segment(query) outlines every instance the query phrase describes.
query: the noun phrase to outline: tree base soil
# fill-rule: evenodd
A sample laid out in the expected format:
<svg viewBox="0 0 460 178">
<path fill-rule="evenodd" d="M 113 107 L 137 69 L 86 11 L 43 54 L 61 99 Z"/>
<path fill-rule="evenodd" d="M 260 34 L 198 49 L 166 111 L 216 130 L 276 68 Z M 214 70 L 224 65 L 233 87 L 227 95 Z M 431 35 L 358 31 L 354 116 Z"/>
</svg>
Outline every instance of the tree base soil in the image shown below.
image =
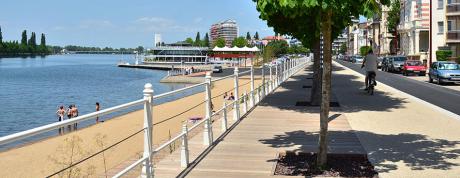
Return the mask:
<svg viewBox="0 0 460 178">
<path fill-rule="evenodd" d="M 287 152 L 279 155 L 276 166 L 274 172 L 275 175 L 295 176 L 336 177 L 378 177 L 378 173 L 374 170 L 374 166 L 367 160 L 367 155 L 357 154 L 328 154 L 327 159 L 328 160 L 327 165 L 321 169 L 316 165 L 316 159 L 317 157 L 315 153 L 301 153 Z"/>
</svg>

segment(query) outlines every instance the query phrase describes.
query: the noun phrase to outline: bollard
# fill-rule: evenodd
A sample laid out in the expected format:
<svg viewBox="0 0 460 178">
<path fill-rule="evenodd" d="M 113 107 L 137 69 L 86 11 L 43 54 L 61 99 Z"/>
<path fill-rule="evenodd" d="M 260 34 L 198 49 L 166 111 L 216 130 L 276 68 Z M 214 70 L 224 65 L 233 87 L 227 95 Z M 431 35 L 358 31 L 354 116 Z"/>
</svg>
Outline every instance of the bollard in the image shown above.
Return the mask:
<svg viewBox="0 0 460 178">
<path fill-rule="evenodd" d="M 181 167 L 184 168 L 188 167 L 189 163 L 189 153 L 188 144 L 188 140 L 187 135 L 188 137 L 188 132 L 187 123 L 185 122 L 182 127 L 182 133 L 184 133 L 182 140 L 181 153 Z"/>
<path fill-rule="evenodd" d="M 148 83 L 144 86 L 143 94 L 146 101 L 145 100 L 144 107 L 144 145 L 143 156 L 148 158 L 143 164 L 143 166 L 141 172 L 141 177 L 144 178 L 152 178 L 153 176 L 153 172 L 152 149 L 152 122 L 153 124 L 152 117 L 152 108 L 153 94 L 154 92 L 152 88 L 152 84 Z"/>
<path fill-rule="evenodd" d="M 234 87 L 235 85 L 234 92 L 235 99 L 234 106 L 234 114 L 233 118 L 235 121 L 240 119 L 239 102 L 239 88 L 238 83 L 239 71 L 238 67 L 235 67 L 234 72 Z"/>
<path fill-rule="evenodd" d="M 205 78 L 206 83 L 205 86 L 205 90 L 206 94 L 205 97 L 206 103 L 205 107 L 206 105 L 205 111 L 206 109 L 206 115 L 205 119 L 206 119 L 204 126 L 203 137 L 203 144 L 206 145 L 211 145 L 211 144 L 213 141 L 212 129 L 211 122 L 212 111 L 211 107 L 212 103 L 211 98 L 211 77 L 210 72 L 207 72 Z"/>
<path fill-rule="evenodd" d="M 254 68 L 251 64 L 251 69 L 250 67 L 251 73 L 251 77 L 250 75 L 251 81 L 251 90 L 250 94 L 251 93 L 250 95 L 251 99 L 250 97 L 251 103 L 251 108 L 255 106 L 255 102 L 254 87 L 255 82 L 254 79 Z"/>
<path fill-rule="evenodd" d="M 224 99 L 222 114 L 223 115 L 222 122 L 222 131 L 224 132 L 228 129 L 227 122 L 227 105 L 225 100 Z"/>
</svg>

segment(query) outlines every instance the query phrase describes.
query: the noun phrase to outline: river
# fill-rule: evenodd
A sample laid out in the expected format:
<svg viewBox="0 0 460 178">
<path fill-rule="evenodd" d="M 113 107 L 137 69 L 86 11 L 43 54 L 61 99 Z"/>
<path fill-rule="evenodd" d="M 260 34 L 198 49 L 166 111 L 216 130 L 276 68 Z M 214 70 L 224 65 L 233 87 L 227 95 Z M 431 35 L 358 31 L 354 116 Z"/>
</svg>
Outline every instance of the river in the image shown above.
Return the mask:
<svg viewBox="0 0 460 178">
<path fill-rule="evenodd" d="M 52 55 L 44 57 L 28 58 L 6 58 L 0 59 L 0 137 L 58 121 L 55 111 L 62 105 L 66 107 L 71 104 L 75 104 L 79 109 L 81 115 L 95 111 L 95 103 L 99 101 L 102 109 L 143 98 L 142 91 L 145 83 L 152 83 L 155 95 L 184 87 L 184 84 L 163 84 L 158 82 L 166 75 L 165 71 L 125 68 L 115 66 L 119 60 L 134 62 L 134 55 L 88 55 Z M 159 102 L 166 102 L 182 96 L 174 96 Z M 81 125 L 83 127 L 95 122 L 91 120 Z M 58 132 L 51 132 L 44 136 L 54 135 Z M 114 115 L 109 115 L 102 119 L 108 119 Z M 198 91 L 191 91 L 185 94 L 191 94 Z M 128 112 L 139 108 L 131 108 Z"/>
</svg>

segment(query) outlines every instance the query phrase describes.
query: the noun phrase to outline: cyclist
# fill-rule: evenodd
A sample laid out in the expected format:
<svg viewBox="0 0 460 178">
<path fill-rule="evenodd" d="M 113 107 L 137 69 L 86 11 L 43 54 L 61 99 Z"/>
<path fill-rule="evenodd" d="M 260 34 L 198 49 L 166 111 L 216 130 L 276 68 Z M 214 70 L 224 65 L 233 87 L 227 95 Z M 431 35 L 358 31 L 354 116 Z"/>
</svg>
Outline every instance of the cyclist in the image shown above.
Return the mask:
<svg viewBox="0 0 460 178">
<path fill-rule="evenodd" d="M 372 75 L 374 75 L 374 80 L 376 76 L 377 66 L 377 57 L 373 52 L 372 48 L 370 49 L 369 49 L 368 53 L 365 57 L 362 64 L 361 68 L 365 67 L 366 72 L 365 83 L 366 87 L 365 90 L 368 90 L 369 81 L 369 77 Z"/>
</svg>

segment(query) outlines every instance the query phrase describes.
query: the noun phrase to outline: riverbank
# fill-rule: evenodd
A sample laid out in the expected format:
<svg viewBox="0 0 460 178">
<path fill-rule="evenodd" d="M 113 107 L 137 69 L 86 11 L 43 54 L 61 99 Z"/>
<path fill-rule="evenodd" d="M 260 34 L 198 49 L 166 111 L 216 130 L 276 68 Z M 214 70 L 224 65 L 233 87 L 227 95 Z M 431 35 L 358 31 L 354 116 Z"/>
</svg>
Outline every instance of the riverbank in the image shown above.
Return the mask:
<svg viewBox="0 0 460 178">
<path fill-rule="evenodd" d="M 122 140 L 124 140 L 119 144 L 85 161 L 78 166 L 74 167 L 73 173 L 81 174 L 70 177 L 82 177 L 87 174 L 90 177 L 102 177 L 105 168 L 109 170 L 131 159 L 139 157 L 143 147 L 143 110 L 116 117 L 105 122 L 61 136 L 48 139 L 32 144 L 9 150 L 0 153 L 0 170 L 2 170 L 2 177 L 45 177 L 63 168 Z M 191 117 L 203 117 L 205 109 L 203 102 L 205 97 L 203 92 L 195 94 L 173 101 L 158 105 L 153 107 L 153 118 L 154 122 L 153 133 L 153 143 L 157 145 L 173 136 L 180 131 L 182 123 Z M 233 79 L 226 79 L 215 83 L 212 92 L 214 108 L 218 108 L 222 107 L 223 99 L 221 94 L 233 91 Z M 249 79 L 246 77 L 240 79 L 240 94 L 250 90 Z M 256 80 L 256 87 L 260 81 Z"/>
</svg>

